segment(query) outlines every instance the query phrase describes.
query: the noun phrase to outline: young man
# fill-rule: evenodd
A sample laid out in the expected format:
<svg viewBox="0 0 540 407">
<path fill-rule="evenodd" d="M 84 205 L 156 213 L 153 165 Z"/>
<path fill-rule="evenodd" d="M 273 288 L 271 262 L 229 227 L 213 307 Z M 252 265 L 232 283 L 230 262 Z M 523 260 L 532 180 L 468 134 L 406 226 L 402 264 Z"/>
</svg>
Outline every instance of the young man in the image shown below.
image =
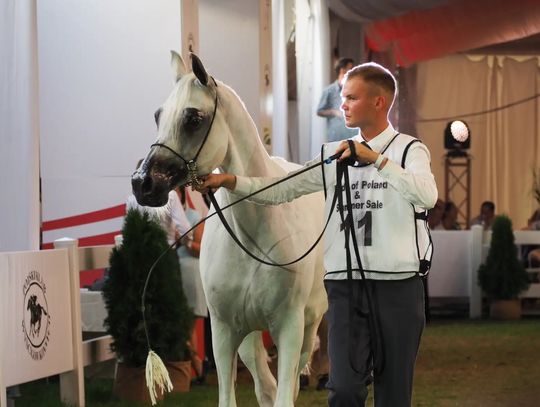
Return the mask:
<svg viewBox="0 0 540 407">
<path fill-rule="evenodd" d="M 335 65 L 335 71 L 337 79 L 331 84 L 323 90 L 317 110 L 317 115 L 326 118 L 327 130 L 325 139 L 329 142 L 340 141 L 355 136 L 357 132 L 356 130 L 346 127 L 344 120 L 343 113 L 340 109 L 341 101 L 341 93 L 343 82 L 346 72 L 353 67 L 354 61 L 350 58 L 340 58 Z"/>
<path fill-rule="evenodd" d="M 395 98 L 396 82 L 391 73 L 378 64 L 366 63 L 355 67 L 346 74 L 342 94 L 342 108 L 347 126 L 360 128 L 360 133 L 354 137 L 354 152 L 357 162 L 370 165 L 349 168 L 354 223 L 360 254 L 361 266 L 352 255 L 352 281 L 348 281 L 344 234 L 339 214 L 335 209 L 325 234 L 325 282 L 329 303 L 328 313 L 330 372 L 328 401 L 331 407 L 352 407 L 364 405 L 368 392 L 367 388 L 373 373 L 375 405 L 379 407 L 393 407 L 410 406 L 413 383 L 414 366 L 425 321 L 424 310 L 424 292 L 419 274 L 423 261 L 431 254 L 426 218 L 415 215 L 433 207 L 437 199 L 437 190 L 430 166 L 430 156 L 427 148 L 411 136 L 399 134 L 388 121 L 388 114 Z M 291 200 L 301 195 L 327 189 L 326 213 L 329 213 L 336 183 L 336 162 L 322 165 L 324 173 L 318 169 L 310 171 L 255 196 L 254 201 L 265 204 L 275 204 Z M 212 174 L 205 179 L 202 189 L 224 186 L 240 195 L 246 195 L 278 179 L 236 177 L 230 174 Z M 345 141 L 323 145 L 322 154 L 308 165 L 325 159 L 337 152 L 343 161 L 352 154 L 348 143 Z M 370 321 L 370 302 L 377 329 Z M 366 281 L 361 278 L 360 265 L 365 272 Z M 379 365 L 384 358 L 384 366 Z"/>
</svg>

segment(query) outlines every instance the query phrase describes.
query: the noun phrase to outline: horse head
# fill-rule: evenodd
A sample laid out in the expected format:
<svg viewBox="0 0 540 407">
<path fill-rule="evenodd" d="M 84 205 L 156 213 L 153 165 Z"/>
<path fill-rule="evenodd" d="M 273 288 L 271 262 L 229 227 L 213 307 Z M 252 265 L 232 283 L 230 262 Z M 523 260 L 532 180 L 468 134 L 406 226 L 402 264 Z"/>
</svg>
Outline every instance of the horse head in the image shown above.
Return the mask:
<svg viewBox="0 0 540 407">
<path fill-rule="evenodd" d="M 218 88 L 213 78 L 209 76 L 200 60 L 195 54 L 191 54 L 192 72 L 188 72 L 181 56 L 171 50 L 175 83 L 172 91 L 164 103 L 155 113 L 156 124 L 158 128 L 158 136 L 150 151 L 142 163 L 132 176 L 132 190 L 139 204 L 147 206 L 164 206 L 168 199 L 168 192 L 176 186 L 194 182 L 196 176 L 210 173 L 222 162 L 226 154 L 228 138 L 228 128 L 219 107 Z"/>
</svg>

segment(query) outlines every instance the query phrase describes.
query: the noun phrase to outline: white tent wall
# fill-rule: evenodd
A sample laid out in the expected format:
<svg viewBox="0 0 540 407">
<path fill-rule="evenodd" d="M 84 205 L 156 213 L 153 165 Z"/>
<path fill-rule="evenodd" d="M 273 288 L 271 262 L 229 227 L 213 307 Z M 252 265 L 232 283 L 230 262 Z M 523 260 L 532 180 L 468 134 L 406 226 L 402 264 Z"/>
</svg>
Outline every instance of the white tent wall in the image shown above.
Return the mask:
<svg viewBox="0 0 540 407">
<path fill-rule="evenodd" d="M 443 133 L 449 118 L 460 119 L 461 115 L 493 109 L 540 94 L 539 56 L 516 57 L 506 56 L 479 56 L 453 55 L 418 64 L 417 91 L 417 134 L 429 147 L 432 157 L 432 168 L 438 185 L 440 198 L 444 200 L 444 158 Z M 495 202 L 497 213 L 506 213 L 512 218 L 515 230 L 527 225 L 527 218 L 537 206 L 531 193 L 532 181 L 532 170 L 540 168 L 540 109 L 537 98 L 500 111 L 463 118 L 471 129 L 472 180 L 471 199 L 471 216 L 477 216 L 482 201 L 489 200 Z"/>
<path fill-rule="evenodd" d="M 295 4 L 296 16 L 296 45 L 297 67 L 298 111 L 299 145 L 299 156 L 300 162 L 304 162 L 318 155 L 325 136 L 325 121 L 316 115 L 317 105 L 324 86 L 328 84 L 329 72 L 330 39 L 329 28 L 329 12 L 324 0 L 309 1 L 305 0 L 296 0 Z"/>
<path fill-rule="evenodd" d="M 39 248 L 39 154 L 37 54 L 36 15 L 36 0 L 4 0 L 0 8 L 0 103 L 0 159 L 2 171 L 0 171 L 0 251 L 35 250 Z"/>
<path fill-rule="evenodd" d="M 272 0 L 272 44 L 273 102 L 272 133 L 272 154 L 286 159 L 290 159 L 289 145 L 288 140 L 288 110 L 287 69 L 287 46 L 288 36 L 286 16 L 286 9 L 288 1 L 284 0 Z"/>
<path fill-rule="evenodd" d="M 200 57 L 209 73 L 233 88 L 243 101 L 257 126 L 260 135 L 259 118 L 259 6 L 258 1 L 242 0 L 229 0 L 225 2 L 218 0 L 199 0 Z"/>
<path fill-rule="evenodd" d="M 39 106 L 40 113 L 42 191 L 42 208 L 44 221 L 78 215 L 122 204 L 130 193 L 130 178 L 138 159 L 146 154 L 156 135 L 153 113 L 166 98 L 171 88 L 173 77 L 170 67 L 170 49 L 180 49 L 180 1 L 166 0 L 156 3 L 139 0 L 72 2 L 65 0 L 48 0 L 38 3 L 39 68 L 40 88 Z M 106 221 L 44 232 L 43 241 L 47 243 L 66 235 L 76 238 L 118 231 L 122 221 L 122 217 Z"/>
</svg>

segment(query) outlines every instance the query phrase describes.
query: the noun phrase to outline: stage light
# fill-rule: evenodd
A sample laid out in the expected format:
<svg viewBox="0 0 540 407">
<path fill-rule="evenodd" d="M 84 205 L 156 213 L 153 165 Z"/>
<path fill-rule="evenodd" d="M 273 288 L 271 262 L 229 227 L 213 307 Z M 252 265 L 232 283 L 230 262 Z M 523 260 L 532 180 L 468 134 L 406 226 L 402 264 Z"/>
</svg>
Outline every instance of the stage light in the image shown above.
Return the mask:
<svg viewBox="0 0 540 407">
<path fill-rule="evenodd" d="M 458 120 L 459 121 L 454 121 L 448 122 L 444 132 L 444 145 L 447 150 L 449 155 L 456 156 L 463 156 L 467 155 L 467 151 L 470 147 L 470 130 L 466 122 Z"/>
</svg>

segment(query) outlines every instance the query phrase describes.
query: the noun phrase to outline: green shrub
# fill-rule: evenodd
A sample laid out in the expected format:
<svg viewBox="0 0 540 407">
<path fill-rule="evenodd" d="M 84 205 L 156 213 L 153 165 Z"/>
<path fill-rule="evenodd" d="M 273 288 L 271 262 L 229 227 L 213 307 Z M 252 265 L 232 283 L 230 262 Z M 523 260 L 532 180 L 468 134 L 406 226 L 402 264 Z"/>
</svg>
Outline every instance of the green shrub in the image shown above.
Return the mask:
<svg viewBox="0 0 540 407">
<path fill-rule="evenodd" d="M 492 299 L 501 300 L 516 299 L 521 292 L 529 287 L 528 275 L 523 266 L 520 262 L 517 255 L 517 248 L 514 242 L 514 238 L 511 219 L 504 215 L 496 217 L 493 222 L 491 245 L 485 263 L 480 266 L 478 273 L 478 280 L 479 284 L 485 293 Z"/>
<path fill-rule="evenodd" d="M 146 213 L 142 214 L 135 210 L 130 210 L 126 216 L 122 230 L 123 238 L 123 245 L 113 249 L 110 258 L 109 276 L 103 288 L 108 316 L 104 322 L 109 334 L 113 337 L 112 348 L 121 362 L 133 367 L 141 367 L 145 365 L 148 349 L 143 324 L 141 308 L 141 297 L 145 281 L 152 264 L 168 247 L 166 235 L 161 226 Z M 165 361 L 173 361 L 186 360 L 189 355 L 186 344 L 189 339 L 194 320 L 194 316 L 188 305 L 183 291 L 178 260 L 174 250 L 170 250 L 161 259 L 154 269 L 147 288 L 145 304 L 145 311 L 151 348 Z"/>
</svg>

